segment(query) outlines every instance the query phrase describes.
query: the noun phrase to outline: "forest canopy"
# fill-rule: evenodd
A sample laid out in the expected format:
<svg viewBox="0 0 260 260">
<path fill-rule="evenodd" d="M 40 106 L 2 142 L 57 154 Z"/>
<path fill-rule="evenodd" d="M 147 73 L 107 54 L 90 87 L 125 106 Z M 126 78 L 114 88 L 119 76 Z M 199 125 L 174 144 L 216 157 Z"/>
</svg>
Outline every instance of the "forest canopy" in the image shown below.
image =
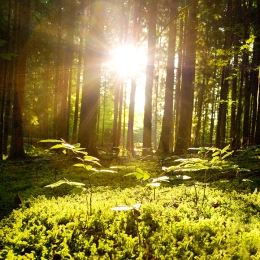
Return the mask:
<svg viewBox="0 0 260 260">
<path fill-rule="evenodd" d="M 25 156 L 25 142 L 35 145 L 41 139 L 64 139 L 71 143 L 79 143 L 93 156 L 99 156 L 99 149 L 110 149 L 118 147 L 134 155 L 138 146 L 142 154 L 156 151 L 164 154 L 185 152 L 189 147 L 214 146 L 222 148 L 229 144 L 235 149 L 260 144 L 260 104 L 259 77 L 260 55 L 260 0 L 162 0 L 114 0 L 110 1 L 84 0 L 5 0 L 0 7 L 0 147 L 1 159 L 5 154 L 12 158 L 21 158 Z"/>
</svg>

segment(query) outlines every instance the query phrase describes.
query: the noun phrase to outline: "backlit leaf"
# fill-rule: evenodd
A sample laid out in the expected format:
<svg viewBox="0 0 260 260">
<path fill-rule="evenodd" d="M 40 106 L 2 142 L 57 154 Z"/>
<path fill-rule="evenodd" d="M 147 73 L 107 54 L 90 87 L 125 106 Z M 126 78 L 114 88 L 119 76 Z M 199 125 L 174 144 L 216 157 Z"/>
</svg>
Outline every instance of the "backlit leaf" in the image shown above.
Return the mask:
<svg viewBox="0 0 260 260">
<path fill-rule="evenodd" d="M 79 167 L 83 167 L 84 169 L 85 165 L 81 163 L 77 163 L 79 164 L 75 164 L 72 166 Z"/>
<path fill-rule="evenodd" d="M 64 142 L 61 140 L 51 139 L 47 139 L 45 140 L 41 140 L 38 142 L 47 143 L 47 142 L 50 143 L 55 142 L 56 143 L 60 143 Z"/>
<path fill-rule="evenodd" d="M 48 187 L 52 188 L 57 187 L 68 182 L 67 180 L 61 180 L 55 183 L 44 186 L 44 187 Z"/>
<path fill-rule="evenodd" d="M 57 149 L 64 148 L 63 144 L 57 144 L 53 146 L 49 149 Z"/>
<path fill-rule="evenodd" d="M 129 206 L 123 205 L 122 206 L 118 206 L 111 208 L 111 210 L 120 211 L 126 211 L 131 210 L 134 208 Z"/>
<path fill-rule="evenodd" d="M 146 185 L 150 187 L 153 188 L 160 187 L 161 183 L 157 182 L 153 183 L 150 183 Z"/>
<path fill-rule="evenodd" d="M 156 182 L 161 181 L 169 182 L 169 177 L 167 176 L 161 176 L 163 177 L 155 178 L 154 178 L 152 182 Z"/>
</svg>

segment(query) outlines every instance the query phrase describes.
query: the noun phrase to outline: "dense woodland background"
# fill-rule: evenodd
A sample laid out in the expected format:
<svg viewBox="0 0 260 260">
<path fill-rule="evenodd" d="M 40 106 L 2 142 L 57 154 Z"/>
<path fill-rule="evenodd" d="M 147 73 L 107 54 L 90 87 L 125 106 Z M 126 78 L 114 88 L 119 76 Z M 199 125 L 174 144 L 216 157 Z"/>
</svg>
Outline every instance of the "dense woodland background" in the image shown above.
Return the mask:
<svg viewBox="0 0 260 260">
<path fill-rule="evenodd" d="M 260 0 L 113 0 L 109 1 L 73 0 L 3 0 L 0 9 L 0 155 L 9 154 L 9 158 L 21 158 L 25 156 L 25 141 L 30 140 L 34 146 L 38 140 L 62 138 L 71 143 L 79 142 L 92 155 L 97 156 L 99 149 L 121 147 L 133 154 L 138 142 L 144 154 L 154 149 L 165 154 L 172 152 L 180 153 L 192 146 L 215 146 L 221 148 L 230 143 L 233 149 L 260 144 L 260 102 L 259 79 L 260 53 Z M 113 53 L 120 45 L 132 45 L 139 57 L 145 54 L 145 66 L 140 68 L 137 62 L 135 73 L 122 74 L 112 66 Z M 136 106 L 140 101 L 140 90 L 143 90 L 145 101 L 142 111 L 137 111 Z"/>
</svg>

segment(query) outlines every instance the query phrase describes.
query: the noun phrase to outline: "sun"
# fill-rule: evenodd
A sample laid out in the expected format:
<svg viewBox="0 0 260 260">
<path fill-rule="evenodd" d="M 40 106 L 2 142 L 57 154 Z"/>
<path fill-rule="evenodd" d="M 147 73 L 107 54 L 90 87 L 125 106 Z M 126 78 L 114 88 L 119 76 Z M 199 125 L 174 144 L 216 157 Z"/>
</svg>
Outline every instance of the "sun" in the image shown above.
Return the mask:
<svg viewBox="0 0 260 260">
<path fill-rule="evenodd" d="M 112 69 L 116 72 L 118 76 L 124 78 L 128 78 L 135 77 L 141 70 L 141 69 L 143 62 L 144 55 L 140 55 L 140 49 L 132 45 L 121 45 L 113 50 L 112 49 L 111 58 L 111 63 Z"/>
<path fill-rule="evenodd" d="M 146 53 L 146 49 L 139 46 L 137 47 L 133 45 L 127 44 L 118 46 L 111 51 L 110 59 L 109 64 L 110 70 L 113 72 L 117 79 L 119 79 L 123 81 L 126 87 L 126 91 L 129 98 L 131 90 L 131 82 L 133 79 L 136 83 L 135 108 L 136 111 L 140 111 L 142 113 L 144 109 L 145 96 L 144 92 L 146 75 L 145 73 L 146 69 L 146 59 L 147 61 Z"/>
</svg>

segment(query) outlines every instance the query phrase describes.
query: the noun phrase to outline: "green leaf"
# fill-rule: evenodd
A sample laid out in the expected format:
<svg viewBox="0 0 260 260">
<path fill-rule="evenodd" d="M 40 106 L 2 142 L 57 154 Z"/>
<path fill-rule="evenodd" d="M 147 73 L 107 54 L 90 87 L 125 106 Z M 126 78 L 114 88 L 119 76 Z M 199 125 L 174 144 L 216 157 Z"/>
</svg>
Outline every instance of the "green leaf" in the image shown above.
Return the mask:
<svg viewBox="0 0 260 260">
<path fill-rule="evenodd" d="M 97 161 L 93 161 L 91 162 L 99 166 L 103 166 Z"/>
<path fill-rule="evenodd" d="M 78 153 L 82 154 L 87 156 L 89 154 L 87 152 L 80 149 L 75 149 L 75 152 Z M 83 148 L 82 147 L 82 149 L 83 149 Z M 84 147 L 84 149 L 85 149 L 85 148 Z"/>
<path fill-rule="evenodd" d="M 53 142 L 58 143 L 56 142 L 61 143 L 64 141 L 60 140 L 52 139 L 47 139 L 45 140 L 41 140 L 38 142 L 47 143 L 52 143 Z"/>
<path fill-rule="evenodd" d="M 94 168 L 90 165 L 85 165 L 85 169 L 89 171 L 93 169 Z"/>
<path fill-rule="evenodd" d="M 126 211 L 131 210 L 134 208 L 126 205 L 121 205 L 123 206 L 118 206 L 111 208 L 111 210 L 120 211 Z"/>
<path fill-rule="evenodd" d="M 149 179 L 150 178 L 150 174 L 149 174 L 146 172 L 144 172 L 143 175 L 143 179 L 144 181 Z"/>
<path fill-rule="evenodd" d="M 135 172 L 142 173 L 143 173 L 143 170 L 141 168 L 137 168 L 136 167 Z"/>
<path fill-rule="evenodd" d="M 73 182 L 70 181 L 66 182 L 66 183 L 73 186 L 85 186 L 85 184 L 83 183 L 77 182 Z"/>
<path fill-rule="evenodd" d="M 161 176 L 163 177 L 155 178 L 154 178 L 152 182 L 156 182 L 161 181 L 169 182 L 169 177 L 167 176 Z"/>
<path fill-rule="evenodd" d="M 222 159 L 224 159 L 232 154 L 234 151 L 230 151 L 232 152 L 229 152 L 222 156 Z"/>
<path fill-rule="evenodd" d="M 230 145 L 228 145 L 221 150 L 221 154 L 222 154 L 226 152 L 227 152 L 227 151 L 230 147 Z"/>
<path fill-rule="evenodd" d="M 239 172 L 251 172 L 251 170 L 249 169 L 244 168 L 240 168 L 236 171 Z"/>
<path fill-rule="evenodd" d="M 76 163 L 78 164 L 74 164 L 73 166 L 78 167 L 84 168 L 84 169 L 88 170 L 88 171 L 92 169 L 92 166 L 90 165 L 86 165 L 82 163 Z"/>
<path fill-rule="evenodd" d="M 84 168 L 86 166 L 82 163 L 79 163 L 72 165 L 76 167 L 80 167 Z"/>
<path fill-rule="evenodd" d="M 64 150 L 64 148 L 63 144 L 58 144 L 53 146 L 49 149 L 58 149 L 63 148 Z"/>
<path fill-rule="evenodd" d="M 248 179 L 242 179 L 243 182 L 254 182 L 252 180 Z"/>
<path fill-rule="evenodd" d="M 219 150 L 217 151 L 211 155 L 213 156 L 211 157 L 215 157 L 221 153 L 221 151 Z"/>
<path fill-rule="evenodd" d="M 150 183 L 146 185 L 149 186 L 149 187 L 154 189 L 158 187 L 160 187 L 161 183 L 157 182 L 153 183 Z"/>
<path fill-rule="evenodd" d="M 75 149 L 75 146 L 71 145 L 67 143 L 63 143 L 63 147 L 70 150 Z"/>
<path fill-rule="evenodd" d="M 76 152 L 80 152 L 79 151 L 85 150 L 85 148 L 82 148 L 78 147 L 77 149 L 76 145 L 78 144 L 76 144 L 74 149 L 72 149 Z"/>
<path fill-rule="evenodd" d="M 59 180 L 58 182 L 54 183 L 44 186 L 44 187 L 48 187 L 53 188 L 57 187 L 68 182 L 67 180 Z"/>
<path fill-rule="evenodd" d="M 144 174 L 136 171 L 134 173 L 137 179 L 142 179 L 144 175 L 142 175 Z"/>
<path fill-rule="evenodd" d="M 84 155 L 84 160 L 87 161 L 99 161 L 99 159 L 95 157 L 86 155 L 85 157 Z"/>
<path fill-rule="evenodd" d="M 214 162 L 219 161 L 219 157 L 215 157 L 217 156 L 213 157 L 211 161 L 209 162 L 214 163 L 216 163 Z"/>
<path fill-rule="evenodd" d="M 84 183 L 74 182 L 69 181 L 66 179 L 62 180 L 59 180 L 58 182 L 44 186 L 46 187 L 50 187 L 52 188 L 57 187 L 63 184 L 66 184 L 74 186 L 85 186 L 85 185 Z"/>
</svg>

